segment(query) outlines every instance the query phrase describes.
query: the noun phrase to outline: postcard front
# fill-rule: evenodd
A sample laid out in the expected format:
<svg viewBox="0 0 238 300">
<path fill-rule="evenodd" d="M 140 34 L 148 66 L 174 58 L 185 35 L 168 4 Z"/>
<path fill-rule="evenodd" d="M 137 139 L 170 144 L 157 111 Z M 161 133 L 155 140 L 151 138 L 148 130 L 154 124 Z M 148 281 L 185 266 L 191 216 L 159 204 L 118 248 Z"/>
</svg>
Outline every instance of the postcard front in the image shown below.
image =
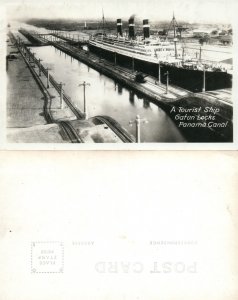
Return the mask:
<svg viewBox="0 0 238 300">
<path fill-rule="evenodd" d="M 59 3 L 44 2 L 38 3 L 18 2 L 3 7 L 2 14 L 6 22 L 2 26 L 2 38 L 7 51 L 2 64 L 2 77 L 7 87 L 1 104 L 3 117 L 7 121 L 2 125 L 3 129 L 2 147 L 6 149 L 133 149 L 231 149 L 236 147 L 237 138 L 235 128 L 237 114 L 234 96 L 237 90 L 235 73 L 236 65 L 234 57 L 236 45 L 235 1 L 226 2 L 221 0 L 215 1 L 146 1 L 121 1 L 119 7 L 116 1 L 105 1 L 101 3 L 91 0 L 78 3 L 71 1 Z M 71 145 L 79 143 L 84 145 Z"/>
</svg>

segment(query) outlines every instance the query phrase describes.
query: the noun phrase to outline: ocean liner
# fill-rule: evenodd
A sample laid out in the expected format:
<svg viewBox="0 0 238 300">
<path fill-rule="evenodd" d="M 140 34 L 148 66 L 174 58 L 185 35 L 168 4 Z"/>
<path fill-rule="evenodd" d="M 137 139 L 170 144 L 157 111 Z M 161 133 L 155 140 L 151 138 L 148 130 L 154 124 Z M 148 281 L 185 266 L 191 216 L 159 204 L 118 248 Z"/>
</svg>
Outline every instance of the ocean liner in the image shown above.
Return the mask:
<svg viewBox="0 0 238 300">
<path fill-rule="evenodd" d="M 176 37 L 174 27 L 174 38 L 172 42 L 166 37 L 162 39 L 157 35 L 150 35 L 150 27 L 148 19 L 143 20 L 143 36 L 136 36 L 135 31 L 135 23 L 133 17 L 129 19 L 128 34 L 122 32 L 122 19 L 117 19 L 117 35 L 106 35 L 104 29 L 102 34 L 97 34 L 91 37 L 89 43 L 89 50 L 96 53 L 101 56 L 118 64 L 124 65 L 129 67 L 132 66 L 135 71 L 139 71 L 156 77 L 160 79 L 162 83 L 166 83 L 166 76 L 169 76 L 169 82 L 173 84 L 189 90 L 193 92 L 200 92 L 206 90 L 213 90 L 225 88 L 230 88 L 232 85 L 232 73 L 224 67 L 212 64 L 207 62 L 205 63 L 200 59 L 193 59 L 187 55 L 181 45 L 178 47 L 178 40 Z"/>
</svg>

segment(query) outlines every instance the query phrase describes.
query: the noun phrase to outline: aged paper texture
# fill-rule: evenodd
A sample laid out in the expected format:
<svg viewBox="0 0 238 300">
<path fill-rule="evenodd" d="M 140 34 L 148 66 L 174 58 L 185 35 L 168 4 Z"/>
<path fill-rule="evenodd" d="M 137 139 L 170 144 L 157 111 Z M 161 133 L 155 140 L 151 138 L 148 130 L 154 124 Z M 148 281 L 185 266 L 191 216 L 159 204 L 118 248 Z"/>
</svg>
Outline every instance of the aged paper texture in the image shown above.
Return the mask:
<svg viewBox="0 0 238 300">
<path fill-rule="evenodd" d="M 69 1 L 26 1 L 16 0 L 1 2 L 0 10 L 1 18 L 0 29 L 1 51 L 1 101 L 0 105 L 1 123 L 1 136 L 0 145 L 2 149 L 51 150 L 126 149 L 204 149 L 237 150 L 237 18 L 236 13 L 238 6 L 236 0 L 168 0 L 143 0 L 99 1 L 93 0 Z"/>
<path fill-rule="evenodd" d="M 0 188 L 1 192 L 0 209 L 1 215 L 0 220 L 0 280 L 0 298 L 6 300 L 42 300 L 90 299 L 101 300 L 110 299 L 127 300 L 182 299 L 180 300 L 201 299 L 217 300 L 238 299 L 237 278 L 238 274 L 237 257 L 237 181 L 238 177 L 237 153 L 233 152 L 131 152 L 99 152 L 56 152 L 15 152 L 0 152 Z"/>
</svg>

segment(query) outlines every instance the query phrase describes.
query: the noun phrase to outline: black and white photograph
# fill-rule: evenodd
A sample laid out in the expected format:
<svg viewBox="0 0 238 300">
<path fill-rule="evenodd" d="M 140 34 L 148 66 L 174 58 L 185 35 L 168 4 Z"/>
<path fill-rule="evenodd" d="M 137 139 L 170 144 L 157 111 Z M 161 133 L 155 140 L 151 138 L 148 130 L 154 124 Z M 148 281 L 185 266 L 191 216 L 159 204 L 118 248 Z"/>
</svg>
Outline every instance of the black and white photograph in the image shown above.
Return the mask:
<svg viewBox="0 0 238 300">
<path fill-rule="evenodd" d="M 8 145 L 27 144 L 54 144 L 66 146 L 71 143 L 102 144 L 142 143 L 149 145 L 174 145 L 209 144 L 232 145 L 235 141 L 233 125 L 235 119 L 234 100 L 233 58 L 235 41 L 233 20 L 236 1 L 211 0 L 175 1 L 170 0 L 106 1 L 83 0 L 76 2 L 38 2 L 9 3 L 6 7 L 6 22 L 3 42 L 6 47 L 6 63 L 3 75 L 6 80 L 5 141 Z"/>
</svg>

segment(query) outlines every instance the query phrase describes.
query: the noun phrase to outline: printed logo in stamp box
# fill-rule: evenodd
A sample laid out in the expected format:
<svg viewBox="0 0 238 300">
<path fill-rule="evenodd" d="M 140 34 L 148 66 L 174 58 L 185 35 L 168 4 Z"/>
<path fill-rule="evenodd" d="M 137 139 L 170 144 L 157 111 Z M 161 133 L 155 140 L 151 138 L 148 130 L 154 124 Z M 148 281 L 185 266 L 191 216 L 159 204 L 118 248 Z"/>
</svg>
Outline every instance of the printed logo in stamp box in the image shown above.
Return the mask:
<svg viewBox="0 0 238 300">
<path fill-rule="evenodd" d="M 53 242 L 49 241 L 51 242 L 32 242 L 31 247 L 31 272 L 34 273 L 63 273 L 64 253 L 63 243 L 61 242 Z"/>
</svg>

